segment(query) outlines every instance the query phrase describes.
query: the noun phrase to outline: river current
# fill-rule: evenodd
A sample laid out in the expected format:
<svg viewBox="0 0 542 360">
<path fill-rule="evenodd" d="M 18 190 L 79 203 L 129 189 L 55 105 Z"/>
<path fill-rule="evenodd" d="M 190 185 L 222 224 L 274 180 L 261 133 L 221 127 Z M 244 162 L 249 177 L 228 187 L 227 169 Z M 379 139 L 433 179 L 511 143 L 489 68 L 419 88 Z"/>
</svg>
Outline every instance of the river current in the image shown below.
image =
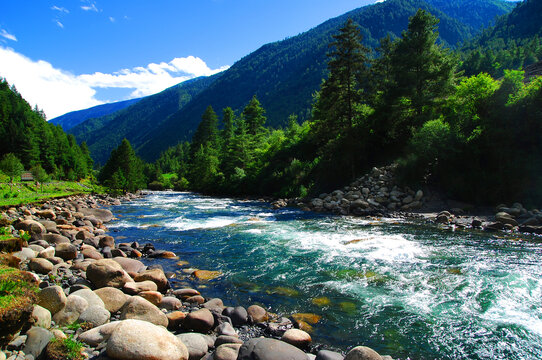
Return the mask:
<svg viewBox="0 0 542 360">
<path fill-rule="evenodd" d="M 358 345 L 368 346 L 383 354 L 402 359 L 542 359 L 542 244 L 531 238 L 527 241 L 519 236 L 447 229 L 387 219 L 373 220 L 317 214 L 290 208 L 274 210 L 265 202 L 206 197 L 190 193 L 156 192 L 129 203 L 111 207 L 118 219 L 108 226 L 119 242 L 152 242 L 157 248 L 173 251 L 194 268 L 222 271 L 220 278 L 204 283 L 183 279 L 172 282 L 175 287 L 187 282 L 208 297 L 220 297 L 228 306 L 262 304 L 272 312 L 285 315 L 301 312 L 318 314 L 321 318 L 313 327 L 313 341 L 332 349 L 344 351 Z M 182 273 L 174 260 L 150 260 L 162 265 L 166 271 Z"/>
</svg>

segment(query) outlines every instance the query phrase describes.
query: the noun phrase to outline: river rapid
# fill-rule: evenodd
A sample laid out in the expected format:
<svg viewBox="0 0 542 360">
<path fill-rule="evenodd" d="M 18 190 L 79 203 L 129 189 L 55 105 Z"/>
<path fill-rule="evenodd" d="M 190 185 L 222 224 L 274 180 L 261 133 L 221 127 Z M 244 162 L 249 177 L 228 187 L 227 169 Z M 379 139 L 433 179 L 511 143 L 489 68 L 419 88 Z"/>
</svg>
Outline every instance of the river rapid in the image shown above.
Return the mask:
<svg viewBox="0 0 542 360">
<path fill-rule="evenodd" d="M 313 326 L 313 341 L 331 349 L 344 351 L 356 345 L 370 346 L 380 353 L 403 359 L 542 359 L 542 245 L 536 238 L 468 231 L 456 231 L 390 219 L 373 220 L 317 214 L 290 208 L 272 210 L 269 204 L 262 202 L 206 197 L 190 193 L 156 192 L 134 201 L 110 208 L 119 219 L 108 226 L 119 242 L 152 242 L 157 248 L 173 251 L 194 268 L 221 271 L 222 276 L 207 283 L 193 282 L 189 279 L 174 280 L 173 285 L 179 287 L 188 282 L 208 297 L 220 297 L 228 305 L 248 306 L 254 303 L 262 304 L 272 312 L 285 315 L 300 312 L 321 315 L 320 321 Z M 149 260 L 148 263 L 160 263 L 166 271 L 182 273 L 174 260 Z"/>
</svg>

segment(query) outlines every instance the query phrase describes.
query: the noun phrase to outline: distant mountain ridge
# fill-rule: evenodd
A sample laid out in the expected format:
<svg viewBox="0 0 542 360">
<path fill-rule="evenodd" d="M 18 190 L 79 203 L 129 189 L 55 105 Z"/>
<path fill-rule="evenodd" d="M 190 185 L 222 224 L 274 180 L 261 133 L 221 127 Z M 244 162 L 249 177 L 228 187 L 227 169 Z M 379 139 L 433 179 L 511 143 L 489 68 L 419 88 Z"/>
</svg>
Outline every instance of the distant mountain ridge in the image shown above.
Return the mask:
<svg viewBox="0 0 542 360">
<path fill-rule="evenodd" d="M 89 119 L 94 118 L 103 117 L 121 110 L 134 104 L 141 100 L 141 98 L 127 100 L 111 103 L 107 103 L 86 109 L 70 112 L 58 117 L 49 120 L 49 122 L 55 125 L 61 125 L 64 131 L 66 131 Z"/>
<path fill-rule="evenodd" d="M 503 15 L 512 8 L 513 4 L 497 0 L 388 0 L 381 3 L 363 7 L 327 21 L 311 30 L 285 40 L 268 44 L 241 59 L 218 77 L 204 84 L 202 79 L 197 81 L 200 91 L 181 107 L 168 114 L 162 110 L 159 116 L 153 109 L 146 109 L 147 121 L 152 121 L 152 127 L 142 123 L 139 130 L 125 131 L 116 120 L 109 121 L 103 128 L 90 128 L 83 132 L 84 123 L 73 132 L 79 141 L 86 140 L 95 160 L 100 163 L 104 163 L 109 154 L 104 148 L 105 143 L 115 146 L 126 136 L 139 154 L 146 160 L 153 161 L 166 148 L 182 140 L 189 140 L 198 124 L 206 107 L 211 105 L 218 114 L 227 106 L 240 111 L 255 94 L 267 112 L 268 124 L 276 127 L 285 125 L 290 114 L 296 114 L 300 120 L 309 119 L 313 95 L 326 75 L 326 69 L 328 45 L 333 36 L 347 19 L 351 18 L 359 24 L 366 44 L 371 47 L 377 46 L 379 39 L 389 34 L 396 37 L 406 28 L 409 18 L 420 8 L 427 10 L 440 19 L 439 31 L 441 41 L 451 46 L 465 41 L 478 33 L 498 15 Z M 139 123 L 138 106 L 142 106 L 141 102 L 123 110 L 124 119 L 132 118 L 132 124 Z M 161 94 L 153 95 L 156 105 L 160 102 Z"/>
</svg>

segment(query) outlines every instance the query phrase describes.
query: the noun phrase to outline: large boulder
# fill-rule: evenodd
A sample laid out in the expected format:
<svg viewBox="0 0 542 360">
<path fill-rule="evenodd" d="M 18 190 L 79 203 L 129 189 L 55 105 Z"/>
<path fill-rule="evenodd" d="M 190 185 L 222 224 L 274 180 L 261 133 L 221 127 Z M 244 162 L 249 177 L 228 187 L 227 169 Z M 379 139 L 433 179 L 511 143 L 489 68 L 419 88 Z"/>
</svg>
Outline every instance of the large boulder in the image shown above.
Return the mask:
<svg viewBox="0 0 542 360">
<path fill-rule="evenodd" d="M 87 300 L 77 295 L 71 294 L 67 299 L 65 307 L 61 310 L 54 314 L 53 319 L 58 325 L 67 325 L 72 323 L 76 321 L 79 317 L 83 311 L 87 309 L 89 305 Z"/>
<path fill-rule="evenodd" d="M 382 360 L 382 358 L 377 352 L 370 348 L 363 346 L 358 346 L 349 351 L 345 357 L 344 360 Z"/>
<path fill-rule="evenodd" d="M 214 325 L 214 319 L 213 315 L 210 310 L 203 308 L 204 309 L 197 310 L 188 314 L 185 319 L 183 325 L 186 329 L 191 330 L 198 332 L 205 333 L 211 330 Z"/>
<path fill-rule="evenodd" d="M 243 344 L 239 344 L 227 343 L 228 344 L 223 344 L 217 347 L 214 354 L 213 360 L 236 360 L 238 357 L 239 351 L 242 345 Z"/>
<path fill-rule="evenodd" d="M 168 327 L 168 320 L 167 316 L 154 305 L 147 300 L 143 298 L 138 296 L 134 296 L 129 299 L 124 306 L 121 311 L 120 319 L 124 320 L 129 319 L 135 319 L 149 322 L 159 326 Z"/>
<path fill-rule="evenodd" d="M 34 308 L 31 317 L 31 322 L 32 322 L 34 326 L 42 327 L 47 329 L 50 328 L 52 319 L 50 311 L 38 305 L 34 305 Z"/>
<path fill-rule="evenodd" d="M 55 256 L 59 257 L 66 261 L 71 260 L 77 258 L 78 251 L 77 250 L 76 246 L 70 243 L 61 243 L 56 245 L 55 252 Z"/>
<path fill-rule="evenodd" d="M 136 295 L 142 292 L 155 291 L 158 289 L 156 283 L 153 282 L 149 280 L 150 281 L 134 282 L 128 282 L 124 285 L 123 290 L 128 294 L 132 295 Z"/>
<path fill-rule="evenodd" d="M 37 235 L 46 233 L 46 229 L 42 224 L 37 221 L 31 220 L 24 220 L 14 225 L 17 230 L 21 230 L 26 231 L 30 234 L 33 235 Z"/>
<path fill-rule="evenodd" d="M 120 264 L 124 270 L 130 274 L 134 275 L 146 269 L 146 266 L 140 261 L 135 259 L 120 257 L 116 257 L 112 259 Z"/>
<path fill-rule="evenodd" d="M 250 305 L 247 310 L 248 316 L 252 319 L 253 323 L 258 323 L 267 321 L 269 317 L 267 311 L 262 307 L 258 305 Z"/>
<path fill-rule="evenodd" d="M 99 326 L 87 331 L 80 334 L 78 338 L 81 341 L 93 347 L 97 347 L 100 344 L 107 341 L 112 334 L 116 329 L 121 322 L 117 321 Z"/>
<path fill-rule="evenodd" d="M 85 216 L 93 216 L 104 223 L 110 222 L 114 217 L 111 211 L 106 209 L 83 208 L 82 208 L 80 208 L 77 210 Z"/>
<path fill-rule="evenodd" d="M 500 212 L 495 215 L 495 217 L 496 221 L 503 224 L 508 224 L 514 226 L 518 226 L 518 222 L 515 220 L 513 216 L 505 212 Z"/>
<path fill-rule="evenodd" d="M 108 356 L 113 359 L 124 360 L 189 360 L 189 355 L 188 350 L 181 340 L 176 337 L 164 328 L 152 324 L 144 321 L 136 320 L 126 320 L 121 322 L 114 330 L 107 343 L 106 351 Z"/>
<path fill-rule="evenodd" d="M 50 286 L 42 289 L 38 295 L 38 300 L 37 304 L 41 306 L 50 311 L 52 315 L 56 314 L 59 311 L 66 305 L 67 300 L 66 296 L 64 292 L 60 286 L 54 285 L 56 286 Z"/>
<path fill-rule="evenodd" d="M 123 307 L 129 297 L 120 290 L 116 288 L 110 287 L 105 287 L 98 289 L 93 292 L 100 297 L 103 302 L 105 307 L 109 312 L 114 313 L 118 311 Z"/>
<path fill-rule="evenodd" d="M 88 289 L 80 289 L 70 294 L 70 296 L 74 295 L 79 296 L 83 298 L 87 301 L 89 306 L 99 306 L 105 309 L 105 305 L 101 298 L 95 293 L 92 290 Z"/>
<path fill-rule="evenodd" d="M 51 244 L 70 243 L 70 241 L 67 237 L 57 234 L 43 234 L 42 236 L 43 240 L 47 241 L 50 245 Z"/>
<path fill-rule="evenodd" d="M 306 332 L 302 330 L 298 329 L 290 329 L 285 332 L 281 338 L 281 340 L 302 349 L 304 349 L 308 347 L 312 341 L 311 336 Z"/>
<path fill-rule="evenodd" d="M 97 288 L 108 287 L 121 288 L 128 282 L 132 280 L 119 264 L 111 259 L 101 259 L 103 260 L 98 260 L 88 266 L 86 271 L 87 279 L 93 283 Z"/>
<path fill-rule="evenodd" d="M 53 270 L 54 265 L 49 261 L 43 258 L 32 258 L 34 259 L 30 259 L 28 266 L 30 270 L 39 274 L 47 274 L 51 271 Z"/>
<path fill-rule="evenodd" d="M 167 277 L 165 275 L 164 271 L 160 269 L 153 269 L 151 270 L 144 270 L 139 273 L 134 277 L 134 281 L 138 282 L 145 281 L 152 281 L 157 284 L 158 291 L 163 292 L 168 289 L 169 286 Z"/>
<path fill-rule="evenodd" d="M 110 312 L 103 307 L 96 305 L 92 305 L 94 306 L 90 306 L 81 313 L 78 320 L 81 323 L 87 323 L 92 324 L 93 327 L 99 326 L 104 324 L 108 322 L 110 318 Z"/>
<path fill-rule="evenodd" d="M 270 338 L 253 338 L 244 343 L 241 347 L 239 352 L 238 359 L 243 360 L 308 360 L 307 355 L 302 351 L 296 347 L 282 341 Z"/>
<path fill-rule="evenodd" d="M 208 345 L 206 340 L 205 335 L 197 333 L 184 333 L 177 336 L 187 348 L 189 353 L 189 360 L 198 360 L 202 358 L 206 354 L 208 350 Z"/>
<path fill-rule="evenodd" d="M 26 355 L 31 355 L 35 358 L 39 358 L 42 353 L 45 349 L 47 345 L 51 340 L 53 338 L 53 334 L 49 331 L 43 328 L 39 327 L 33 327 L 25 333 L 27 336 L 24 348 L 23 350 Z"/>
</svg>

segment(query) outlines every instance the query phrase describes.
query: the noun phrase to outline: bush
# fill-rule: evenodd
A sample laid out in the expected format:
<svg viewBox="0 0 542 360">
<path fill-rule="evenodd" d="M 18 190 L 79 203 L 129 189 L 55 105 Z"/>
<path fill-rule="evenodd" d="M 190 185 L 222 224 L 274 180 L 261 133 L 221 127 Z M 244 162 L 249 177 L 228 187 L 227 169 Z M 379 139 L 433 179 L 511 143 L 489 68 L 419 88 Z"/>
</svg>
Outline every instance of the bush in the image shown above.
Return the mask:
<svg viewBox="0 0 542 360">
<path fill-rule="evenodd" d="M 161 191 L 165 189 L 165 185 L 158 181 L 154 181 L 148 184 L 148 189 L 150 190 L 157 191 Z"/>
</svg>

